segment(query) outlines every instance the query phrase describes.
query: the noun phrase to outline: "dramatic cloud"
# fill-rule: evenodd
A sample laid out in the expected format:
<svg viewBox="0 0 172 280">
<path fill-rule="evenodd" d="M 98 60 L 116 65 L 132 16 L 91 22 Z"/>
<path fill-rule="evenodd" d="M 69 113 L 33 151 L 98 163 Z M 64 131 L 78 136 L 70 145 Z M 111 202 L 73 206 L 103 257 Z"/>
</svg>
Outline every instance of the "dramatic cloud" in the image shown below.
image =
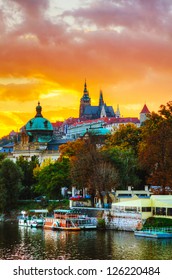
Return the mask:
<svg viewBox="0 0 172 280">
<path fill-rule="evenodd" d="M 171 0 L 153 0 L 149 1 L 141 0 L 89 0 L 85 1 L 77 0 L 65 0 L 61 1 L 51 0 L 0 0 L 0 59 L 1 63 L 0 72 L 0 98 L 1 124 L 5 124 L 0 134 L 8 132 L 11 126 L 7 127 L 6 120 L 13 118 L 13 114 L 16 110 L 19 117 L 21 112 L 21 118 L 15 118 L 16 127 L 24 124 L 31 111 L 34 111 L 39 99 L 43 105 L 46 116 L 52 121 L 78 115 L 79 102 L 82 94 L 84 81 L 86 77 L 92 103 L 97 105 L 100 88 L 103 90 L 105 102 L 109 105 L 113 105 L 115 110 L 118 103 L 120 107 L 123 116 L 138 116 L 142 106 L 146 102 L 150 110 L 158 110 L 160 105 L 169 102 L 172 89 L 171 77 L 172 73 L 172 48 L 171 44 L 172 34 L 172 5 Z"/>
</svg>

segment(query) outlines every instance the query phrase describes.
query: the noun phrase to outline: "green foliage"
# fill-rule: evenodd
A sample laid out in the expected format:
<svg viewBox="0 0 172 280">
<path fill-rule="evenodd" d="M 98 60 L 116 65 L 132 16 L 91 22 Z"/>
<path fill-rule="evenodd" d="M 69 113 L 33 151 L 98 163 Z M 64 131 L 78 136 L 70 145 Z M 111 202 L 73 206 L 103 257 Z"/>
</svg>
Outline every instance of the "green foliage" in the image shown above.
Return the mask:
<svg viewBox="0 0 172 280">
<path fill-rule="evenodd" d="M 15 163 L 8 159 L 5 159 L 2 163 L 0 169 L 0 190 L 1 188 L 0 197 L 2 210 L 8 212 L 12 209 L 16 207 L 19 193 L 21 185 L 21 180 L 23 176 L 23 174 L 21 170 Z"/>
<path fill-rule="evenodd" d="M 7 190 L 4 183 L 3 178 L 0 178 L 0 213 L 3 213 L 5 209 L 7 196 Z"/>
<path fill-rule="evenodd" d="M 63 199 L 55 202 L 49 202 L 48 206 L 47 208 L 50 213 L 54 211 L 56 209 L 68 209 L 69 207 L 69 200 L 67 199 Z"/>
<path fill-rule="evenodd" d="M 61 187 L 66 187 L 70 186 L 71 182 L 69 176 L 69 159 L 65 158 L 61 161 L 57 161 L 46 166 L 38 172 L 36 174 L 37 184 L 35 188 L 35 190 L 38 194 L 45 195 L 49 198 L 56 199 L 60 197 L 61 197 Z"/>
<path fill-rule="evenodd" d="M 22 187 L 20 191 L 19 198 L 22 199 L 26 199 L 33 198 L 34 196 L 34 194 L 33 187 L 36 182 L 36 179 L 34 178 L 33 171 L 37 164 L 38 164 L 38 160 L 37 157 L 32 157 L 31 161 L 25 160 L 21 155 L 17 161 L 16 163 L 21 169 L 23 173 L 23 177 L 21 183 L 22 183 Z"/>
<path fill-rule="evenodd" d="M 117 169 L 119 173 L 118 188 L 122 189 L 126 189 L 130 185 L 137 188 L 141 185 L 144 185 L 145 181 L 145 173 L 139 168 L 138 163 L 138 153 L 139 145 L 142 139 L 142 128 L 138 128 L 135 124 L 127 124 L 125 125 L 120 125 L 118 129 L 116 128 L 112 134 L 112 135 L 108 136 L 107 140 L 102 150 L 103 156 L 113 163 Z"/>
<path fill-rule="evenodd" d="M 141 139 L 141 128 L 138 128 L 136 125 L 132 124 L 128 124 L 124 125 L 120 125 L 118 129 L 115 129 L 113 133 L 107 137 L 106 146 L 110 147 L 114 147 L 116 146 L 126 150 L 126 149 L 133 150 L 133 151 L 136 155 L 138 152 L 138 145 Z"/>
<path fill-rule="evenodd" d="M 0 166 L 2 162 L 6 157 L 6 153 L 0 153 Z"/>
<path fill-rule="evenodd" d="M 19 212 L 25 210 L 23 211 L 27 211 L 31 209 L 42 209 L 42 207 L 40 203 L 30 200 L 29 201 L 25 200 L 18 200 L 17 207 L 17 209 Z"/>
<path fill-rule="evenodd" d="M 97 228 L 100 229 L 105 229 L 106 228 L 105 223 L 105 219 L 101 218 L 98 218 L 97 221 Z"/>
<path fill-rule="evenodd" d="M 157 218 L 151 217 L 147 219 L 143 227 L 144 230 L 144 228 L 157 227 L 172 227 L 172 219 L 164 218 Z"/>
<path fill-rule="evenodd" d="M 137 157 L 133 151 L 132 149 L 128 149 L 115 146 L 116 147 L 106 147 L 108 148 L 102 150 L 102 152 L 105 158 L 106 158 L 115 165 L 119 173 L 119 177 L 118 186 L 121 189 L 126 189 L 129 185 L 136 186 L 140 183 L 139 177 L 138 174 L 139 171 L 138 166 Z"/>
<path fill-rule="evenodd" d="M 69 200 L 67 199 L 61 199 L 63 200 L 55 201 L 47 201 L 46 206 L 43 206 L 41 202 L 37 202 L 33 200 L 28 200 L 30 201 L 24 200 L 20 200 L 18 201 L 17 210 L 20 211 L 24 210 L 27 211 L 31 209 L 44 209 L 46 208 L 49 212 L 50 213 L 54 211 L 52 210 L 59 209 L 68 209 L 69 207 Z"/>
</svg>

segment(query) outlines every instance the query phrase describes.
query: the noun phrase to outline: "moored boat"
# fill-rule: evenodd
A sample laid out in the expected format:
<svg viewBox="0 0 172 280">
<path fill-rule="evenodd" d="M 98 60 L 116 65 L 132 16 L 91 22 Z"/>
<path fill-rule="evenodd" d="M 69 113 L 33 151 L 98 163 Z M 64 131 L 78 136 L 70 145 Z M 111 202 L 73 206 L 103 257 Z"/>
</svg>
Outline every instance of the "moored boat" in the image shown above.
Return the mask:
<svg viewBox="0 0 172 280">
<path fill-rule="evenodd" d="M 47 216 L 48 210 L 46 209 L 38 209 L 34 210 L 29 210 L 29 213 L 28 213 L 25 211 L 23 211 L 21 212 L 22 216 L 20 217 L 19 218 L 18 222 L 19 226 L 32 227 L 36 228 L 45 226 L 44 225 L 45 217 Z"/>
<path fill-rule="evenodd" d="M 45 220 L 44 227 L 45 229 L 62 230 L 70 230 L 78 231 L 82 229 L 96 229 L 96 225 L 91 221 L 91 218 L 90 218 L 85 215 L 81 215 L 77 213 L 76 212 L 76 211 L 69 209 L 71 210 L 57 209 L 59 210 L 54 210 L 54 217 L 52 218 L 47 217 Z"/>
<path fill-rule="evenodd" d="M 152 229 L 148 229 L 138 230 L 134 231 L 134 235 L 138 237 L 142 237 L 159 238 L 172 238 L 172 228 L 150 228 Z"/>
</svg>

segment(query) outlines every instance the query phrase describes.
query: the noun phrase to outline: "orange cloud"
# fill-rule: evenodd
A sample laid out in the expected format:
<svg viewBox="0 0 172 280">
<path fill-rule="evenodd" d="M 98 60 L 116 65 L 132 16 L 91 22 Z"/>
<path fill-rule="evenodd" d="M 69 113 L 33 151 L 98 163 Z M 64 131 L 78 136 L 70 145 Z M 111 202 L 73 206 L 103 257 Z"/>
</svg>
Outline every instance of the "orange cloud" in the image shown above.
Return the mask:
<svg viewBox="0 0 172 280">
<path fill-rule="evenodd" d="M 171 81 L 172 69 L 172 60 L 171 43 L 172 29 L 171 24 L 172 16 L 171 11 L 172 5 L 170 0 L 153 0 L 149 1 L 137 0 L 116 0 L 112 1 L 100 0 L 89 0 L 83 5 L 83 1 L 29 0 L 6 0 L 4 4 L 0 6 L 0 15 L 2 19 L 0 29 L 0 59 L 1 63 L 0 72 L 0 119 L 2 127 L 1 134 L 9 132 L 13 125 L 17 127 L 26 122 L 29 117 L 34 115 L 36 105 L 39 99 L 43 107 L 45 116 L 52 121 L 78 115 L 79 103 L 83 90 L 84 79 L 86 78 L 93 106 L 98 103 L 99 89 L 103 90 L 105 102 L 109 105 L 113 105 L 115 110 L 118 103 L 123 116 L 138 116 L 145 101 L 150 109 L 157 111 L 161 104 L 165 104 L 171 99 L 172 85 Z M 15 111 L 20 118 L 13 119 Z"/>
</svg>

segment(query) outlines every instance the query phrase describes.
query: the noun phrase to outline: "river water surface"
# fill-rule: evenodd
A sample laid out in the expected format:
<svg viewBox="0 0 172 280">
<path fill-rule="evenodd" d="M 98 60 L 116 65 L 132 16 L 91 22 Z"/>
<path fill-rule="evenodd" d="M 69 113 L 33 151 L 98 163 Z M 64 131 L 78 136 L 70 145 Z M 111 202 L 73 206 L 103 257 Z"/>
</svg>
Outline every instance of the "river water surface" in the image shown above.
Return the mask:
<svg viewBox="0 0 172 280">
<path fill-rule="evenodd" d="M 155 239 L 139 237 L 134 236 L 133 232 L 117 232 L 112 230 L 102 231 L 93 230 L 91 231 L 69 232 L 63 231 L 56 231 L 19 227 L 17 223 L 0 222 L 0 259 L 17 259 L 40 260 L 67 259 L 72 260 L 130 260 L 172 260 L 172 239 Z"/>
</svg>

